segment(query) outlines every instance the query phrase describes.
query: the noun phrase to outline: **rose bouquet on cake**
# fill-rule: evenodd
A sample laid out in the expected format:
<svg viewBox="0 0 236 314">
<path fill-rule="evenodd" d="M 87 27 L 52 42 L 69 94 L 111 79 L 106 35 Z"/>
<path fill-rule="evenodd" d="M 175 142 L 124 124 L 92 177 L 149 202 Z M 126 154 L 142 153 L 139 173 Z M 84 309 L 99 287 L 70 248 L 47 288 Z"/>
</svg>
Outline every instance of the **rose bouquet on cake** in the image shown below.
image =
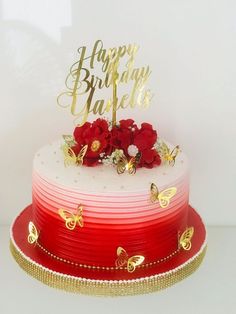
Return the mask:
<svg viewBox="0 0 236 314">
<path fill-rule="evenodd" d="M 92 122 L 87 122 L 81 126 L 75 128 L 73 136 L 65 135 L 64 136 L 65 143 L 62 148 L 65 155 L 66 164 L 73 163 L 78 164 L 82 164 L 86 166 L 93 167 L 100 164 L 109 165 L 119 165 L 124 164 L 124 166 L 130 165 L 130 169 L 136 170 L 136 167 L 141 167 L 152 168 L 161 164 L 161 156 L 156 147 L 158 136 L 157 131 L 153 129 L 152 125 L 148 123 L 142 123 L 140 128 L 132 119 L 121 120 L 114 126 L 106 120 L 100 118 Z M 123 167 L 119 167 L 121 171 Z"/>
</svg>

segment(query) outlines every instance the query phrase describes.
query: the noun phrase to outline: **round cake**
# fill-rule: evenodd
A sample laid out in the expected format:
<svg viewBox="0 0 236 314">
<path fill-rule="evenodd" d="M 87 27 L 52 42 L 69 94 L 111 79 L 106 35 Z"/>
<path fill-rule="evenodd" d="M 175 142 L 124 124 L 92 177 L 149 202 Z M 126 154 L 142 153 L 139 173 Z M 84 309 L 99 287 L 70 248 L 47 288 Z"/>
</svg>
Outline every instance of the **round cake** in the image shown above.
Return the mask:
<svg viewBox="0 0 236 314">
<path fill-rule="evenodd" d="M 187 160 L 183 153 L 180 154 L 174 168 L 165 165 L 151 169 L 139 169 L 134 177 L 126 173 L 120 175 L 108 166 L 99 166 L 95 168 L 81 167 L 65 167 L 63 156 L 60 148 L 63 143 L 55 142 L 39 150 L 34 160 L 33 173 L 33 221 L 40 234 L 40 245 L 56 257 L 62 258 L 69 262 L 80 264 L 97 269 L 105 267 L 114 270 L 117 257 L 117 248 L 122 246 L 130 256 L 140 255 L 145 257 L 145 261 L 136 268 L 149 266 L 157 261 L 177 253 L 178 249 L 178 234 L 184 232 L 187 226 L 188 210 L 188 169 Z M 152 202 L 150 198 L 150 187 L 153 182 L 161 192 L 170 188 L 176 189 L 176 193 L 171 199 L 169 205 L 163 208 L 158 201 Z M 66 227 L 66 218 L 61 217 L 60 210 L 66 212 L 69 220 L 70 213 L 76 216 L 78 207 L 82 208 L 81 220 L 83 220 L 83 226 L 77 223 L 72 230 Z M 127 270 L 123 269 L 118 272 L 120 276 Z"/>
<path fill-rule="evenodd" d="M 206 235 L 204 226 L 200 218 L 193 208 L 189 206 L 189 170 L 187 157 L 180 151 L 173 167 L 165 163 L 151 169 L 141 168 L 133 175 L 128 172 L 119 175 L 114 166 L 100 165 L 96 167 L 89 167 L 74 165 L 66 167 L 62 140 L 58 140 L 42 148 L 36 153 L 33 164 L 33 175 L 32 186 L 33 202 L 17 218 L 12 229 L 11 249 L 14 256 L 22 268 L 35 277 L 51 286 L 77 292 L 102 295 L 125 295 L 150 292 L 167 287 L 191 274 L 200 265 L 206 249 Z M 173 145 L 167 144 L 172 151 Z"/>
</svg>

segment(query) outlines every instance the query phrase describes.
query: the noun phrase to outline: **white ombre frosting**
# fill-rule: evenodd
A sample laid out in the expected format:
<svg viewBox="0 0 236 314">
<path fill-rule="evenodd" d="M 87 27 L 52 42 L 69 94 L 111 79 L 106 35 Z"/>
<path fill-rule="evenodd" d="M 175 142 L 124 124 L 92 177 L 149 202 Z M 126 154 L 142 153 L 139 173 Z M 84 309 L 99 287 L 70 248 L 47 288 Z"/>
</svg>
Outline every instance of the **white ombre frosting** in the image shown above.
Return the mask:
<svg viewBox="0 0 236 314">
<path fill-rule="evenodd" d="M 115 167 L 103 165 L 91 168 L 84 166 L 64 166 L 64 157 L 61 148 L 63 141 L 56 141 L 38 150 L 35 156 L 33 168 L 33 197 L 39 206 L 55 213 L 62 207 L 68 209 L 75 210 L 78 204 L 86 203 L 86 218 L 92 221 L 97 218 L 101 219 L 105 218 L 110 219 L 109 223 L 119 223 L 119 219 L 124 223 L 144 221 L 149 221 L 172 213 L 178 211 L 181 205 L 188 204 L 188 163 L 186 157 L 181 151 L 177 157 L 174 168 L 167 164 L 150 169 L 142 168 L 137 170 L 136 175 L 131 175 L 127 173 L 121 175 L 117 174 Z M 172 198 L 169 207 L 164 209 L 159 206 L 158 202 L 154 204 L 150 201 L 150 189 L 151 183 L 155 183 L 162 192 L 165 188 L 176 187 L 177 191 L 176 195 Z"/>
</svg>

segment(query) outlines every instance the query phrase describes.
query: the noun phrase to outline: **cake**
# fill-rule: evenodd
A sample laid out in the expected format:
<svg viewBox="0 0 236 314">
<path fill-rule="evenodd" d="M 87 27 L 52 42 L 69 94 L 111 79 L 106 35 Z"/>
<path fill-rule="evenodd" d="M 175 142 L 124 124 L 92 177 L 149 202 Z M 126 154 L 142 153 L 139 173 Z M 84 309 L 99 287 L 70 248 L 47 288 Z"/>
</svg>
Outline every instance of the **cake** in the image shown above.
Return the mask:
<svg viewBox="0 0 236 314">
<path fill-rule="evenodd" d="M 40 245 L 54 256 L 66 260 L 70 263 L 82 264 L 95 269 L 103 268 L 109 268 L 110 272 L 104 274 L 109 278 L 111 270 L 114 270 L 117 257 L 117 248 L 122 246 L 130 256 L 140 255 L 145 257 L 145 261 L 132 273 L 130 278 L 137 277 L 136 273 L 142 266 L 146 267 L 150 264 L 176 253 L 178 249 L 178 232 L 183 233 L 188 225 L 188 169 L 186 157 L 181 153 L 173 169 L 167 166 L 161 166 L 154 169 L 139 169 L 134 177 L 127 173 L 120 175 L 108 166 L 99 166 L 95 168 L 82 167 L 78 168 L 66 168 L 60 148 L 60 142 L 56 141 L 40 150 L 35 156 L 33 170 L 33 215 L 32 220 L 40 233 Z M 161 191 L 171 187 L 177 188 L 177 192 L 170 201 L 169 206 L 162 208 L 159 202 L 151 202 L 150 197 L 150 185 L 155 182 Z M 66 221 L 59 213 L 61 209 L 76 215 L 78 206 L 82 209 L 81 219 L 84 223 L 73 226 L 73 230 L 66 228 Z M 118 270 L 117 276 L 127 276 L 127 270 Z"/>
<path fill-rule="evenodd" d="M 58 279 L 51 281 L 44 278 L 49 276 L 51 267 L 55 263 L 62 274 L 70 274 L 69 278 L 80 278 L 85 285 L 80 283 L 79 287 L 72 285 L 71 289 L 87 292 L 96 291 L 93 293 L 126 294 L 151 291 L 169 285 L 187 274 L 192 272 L 202 259 L 206 248 L 205 231 L 203 224 L 197 214 L 189 205 L 189 169 L 187 157 L 180 150 L 173 166 L 166 162 L 152 169 L 140 168 L 132 175 L 127 171 L 122 174 L 118 174 L 115 166 L 103 164 L 92 167 L 73 165 L 65 166 L 66 159 L 62 148 L 64 144 L 64 140 L 58 140 L 42 148 L 36 153 L 33 164 L 32 195 L 32 203 L 17 219 L 22 228 L 17 231 L 17 223 L 13 227 L 13 234 L 20 232 L 18 242 L 12 237 L 12 246 L 13 254 L 23 254 L 17 246 L 25 245 L 29 255 L 27 261 L 35 266 L 22 265 L 28 271 L 37 266 L 31 259 L 30 251 L 38 257 L 40 262 L 44 261 L 45 273 L 40 269 L 38 277 L 50 284 L 58 284 Z M 165 283 L 154 284 L 157 279 L 162 279 L 156 274 L 162 274 Z M 170 268 L 174 275 L 168 280 Z M 92 288 L 87 284 L 93 282 L 97 284 Z M 132 286 L 135 282 L 134 287 L 126 289 L 127 283 Z M 175 148 L 169 144 L 170 152 Z M 178 270 L 184 274 L 179 275 Z"/>
<path fill-rule="evenodd" d="M 35 155 L 33 163 L 32 190 L 32 203 L 21 212 L 14 222 L 11 231 L 11 251 L 18 264 L 28 273 L 48 285 L 69 291 L 100 295 L 128 295 L 151 292 L 165 288 L 183 279 L 195 271 L 203 259 L 206 249 L 206 231 L 200 216 L 189 204 L 189 166 L 187 158 L 178 145 L 173 145 L 159 138 L 155 128 L 148 123 L 142 123 L 140 127 L 131 119 L 112 122 L 100 118 L 91 123 L 86 122 L 76 127 L 72 135 L 67 135 L 41 148 Z"/>
</svg>

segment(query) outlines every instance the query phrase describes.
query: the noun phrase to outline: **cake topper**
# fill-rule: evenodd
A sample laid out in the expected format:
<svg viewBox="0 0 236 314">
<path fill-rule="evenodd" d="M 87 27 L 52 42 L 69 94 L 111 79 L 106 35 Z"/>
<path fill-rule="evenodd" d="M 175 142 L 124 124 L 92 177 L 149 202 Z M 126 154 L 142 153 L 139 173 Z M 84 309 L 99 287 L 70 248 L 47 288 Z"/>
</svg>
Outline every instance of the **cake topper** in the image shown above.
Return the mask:
<svg viewBox="0 0 236 314">
<path fill-rule="evenodd" d="M 65 82 L 66 88 L 57 98 L 58 104 L 65 108 L 70 108 L 71 113 L 75 118 L 77 125 L 72 135 L 63 135 L 64 143 L 61 147 L 64 155 L 64 162 L 65 166 L 73 165 L 94 167 L 102 164 L 115 166 L 119 175 L 127 172 L 134 175 L 137 168 L 151 168 L 159 166 L 163 161 L 173 167 L 180 150 L 178 145 L 172 150 L 163 142 L 158 142 L 158 134 L 151 124 L 144 122 L 139 127 L 133 119 L 117 119 L 117 113 L 120 109 L 141 108 L 148 108 L 153 95 L 146 85 L 151 73 L 149 66 L 136 67 L 135 62 L 139 48 L 135 43 L 112 48 L 104 48 L 102 40 L 97 40 L 91 50 L 83 45 L 78 50 L 79 58 L 70 68 Z M 163 203 L 162 196 L 168 204 L 167 197 L 160 192 L 156 199 Z M 99 115 L 94 121 L 88 122 L 90 114 Z M 109 118 L 103 116 L 110 113 Z"/>
<path fill-rule="evenodd" d="M 134 60 L 139 48 L 136 44 L 130 44 L 112 48 L 105 49 L 101 40 L 97 40 L 91 52 L 89 51 L 87 47 L 83 46 L 78 49 L 79 59 L 71 66 L 65 82 L 66 88 L 58 97 L 57 101 L 60 106 L 65 108 L 69 107 L 72 115 L 75 116 L 76 123 L 81 126 L 87 121 L 90 114 L 98 115 L 102 116 L 106 113 L 112 112 L 112 124 L 116 126 L 117 118 L 117 111 L 121 109 L 140 107 L 147 108 L 153 96 L 150 89 L 144 89 L 151 72 L 149 66 L 135 67 Z M 128 89 L 128 91 L 118 96 L 118 85 Z M 112 86 L 112 93 L 104 93 L 111 96 L 105 99 L 102 93 L 105 89 L 111 89 Z M 98 65 L 101 65 L 99 70 Z"/>
</svg>

